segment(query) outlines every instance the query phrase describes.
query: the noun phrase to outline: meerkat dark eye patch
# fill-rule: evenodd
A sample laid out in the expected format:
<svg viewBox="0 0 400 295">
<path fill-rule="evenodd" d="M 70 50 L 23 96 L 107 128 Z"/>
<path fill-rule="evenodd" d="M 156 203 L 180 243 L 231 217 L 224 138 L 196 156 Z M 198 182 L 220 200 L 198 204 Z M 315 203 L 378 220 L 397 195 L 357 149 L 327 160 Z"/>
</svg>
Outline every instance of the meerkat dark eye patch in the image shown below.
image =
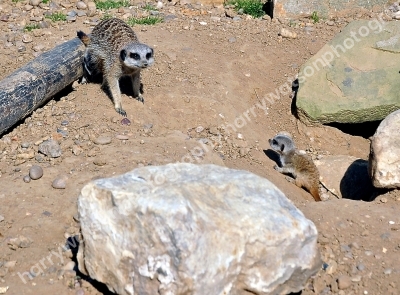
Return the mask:
<svg viewBox="0 0 400 295">
<path fill-rule="evenodd" d="M 124 61 L 126 57 L 127 53 L 126 50 L 121 50 L 120 55 L 121 60 Z"/>
<path fill-rule="evenodd" d="M 272 142 L 275 146 L 276 145 L 278 144 L 276 140 L 274 138 Z"/>
<path fill-rule="evenodd" d="M 283 143 L 280 150 L 283 151 L 285 147 L 285 145 Z"/>
<path fill-rule="evenodd" d="M 147 53 L 146 55 L 146 59 L 150 59 L 152 57 L 152 53 Z"/>
<path fill-rule="evenodd" d="M 130 55 L 130 59 L 131 58 L 135 60 L 140 60 L 140 55 L 137 53 L 130 53 L 129 57 Z"/>
</svg>

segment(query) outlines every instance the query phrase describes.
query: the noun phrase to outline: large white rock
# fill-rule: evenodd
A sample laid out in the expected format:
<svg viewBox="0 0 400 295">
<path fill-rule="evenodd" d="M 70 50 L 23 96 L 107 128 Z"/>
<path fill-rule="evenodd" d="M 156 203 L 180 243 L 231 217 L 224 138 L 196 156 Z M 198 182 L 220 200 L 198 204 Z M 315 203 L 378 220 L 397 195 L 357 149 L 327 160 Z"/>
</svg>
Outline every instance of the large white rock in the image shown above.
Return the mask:
<svg viewBox="0 0 400 295">
<path fill-rule="evenodd" d="M 400 126 L 400 110 L 397 110 L 386 117 L 380 124 L 371 140 L 371 145 L 369 161 L 369 172 L 374 186 L 378 188 L 400 188 L 400 138 L 399 134 Z"/>
<path fill-rule="evenodd" d="M 78 252 L 79 269 L 93 278 L 106 284 L 111 291 L 124 295 L 185 294 L 199 295 L 246 294 L 284 294 L 300 291 L 309 277 L 317 272 L 321 265 L 320 255 L 317 246 L 317 231 L 315 225 L 309 220 L 269 181 L 246 171 L 234 170 L 213 165 L 171 164 L 164 166 L 139 168 L 120 176 L 92 181 L 82 189 L 78 204 L 83 241 Z"/>
</svg>

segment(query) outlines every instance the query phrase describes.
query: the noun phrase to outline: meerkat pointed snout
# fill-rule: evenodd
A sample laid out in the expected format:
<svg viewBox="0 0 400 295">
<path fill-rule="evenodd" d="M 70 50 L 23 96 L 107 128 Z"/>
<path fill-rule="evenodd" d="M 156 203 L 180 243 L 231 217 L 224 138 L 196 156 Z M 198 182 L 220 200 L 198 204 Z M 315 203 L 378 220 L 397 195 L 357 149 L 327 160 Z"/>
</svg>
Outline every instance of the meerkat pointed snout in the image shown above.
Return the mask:
<svg viewBox="0 0 400 295">
<path fill-rule="evenodd" d="M 319 189 L 319 172 L 312 160 L 307 156 L 299 153 L 291 136 L 286 133 L 279 133 L 273 138 L 268 140 L 272 149 L 280 155 L 281 168 L 275 164 L 274 169 L 283 174 L 291 174 L 295 180 L 295 184 L 299 187 L 303 187 L 308 190 L 316 201 L 321 201 Z"/>
<path fill-rule="evenodd" d="M 103 88 L 108 88 L 109 92 L 114 103 L 115 110 L 121 115 L 126 116 L 126 111 L 122 108 L 121 93 L 119 86 L 119 79 L 123 76 L 130 76 L 133 88 L 133 96 L 144 103 L 143 93 L 140 81 L 141 70 L 150 67 L 154 62 L 154 50 L 146 44 L 140 43 L 134 31 L 124 21 L 114 18 L 110 18 L 102 21 L 94 27 L 90 35 L 86 35 L 83 31 L 78 31 L 77 35 L 86 47 L 83 63 L 86 73 L 90 76 L 99 73 L 103 73 Z"/>
</svg>

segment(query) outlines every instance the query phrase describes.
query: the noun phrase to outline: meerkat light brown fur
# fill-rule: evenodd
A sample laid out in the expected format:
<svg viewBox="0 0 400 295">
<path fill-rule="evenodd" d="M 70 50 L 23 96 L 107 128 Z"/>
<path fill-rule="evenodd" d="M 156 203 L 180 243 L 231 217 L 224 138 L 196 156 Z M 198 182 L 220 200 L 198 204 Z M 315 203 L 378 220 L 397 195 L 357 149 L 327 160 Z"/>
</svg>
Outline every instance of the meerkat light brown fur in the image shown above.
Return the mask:
<svg viewBox="0 0 400 295">
<path fill-rule="evenodd" d="M 150 66 L 154 63 L 154 52 L 152 48 L 140 42 L 131 27 L 121 20 L 114 18 L 110 18 L 102 21 L 94 27 L 90 35 L 86 35 L 83 31 L 78 31 L 77 34 L 81 41 L 85 44 L 86 48 L 84 59 L 84 65 L 85 69 L 89 75 L 96 73 L 103 73 L 103 87 L 108 87 L 115 106 L 115 110 L 121 115 L 126 116 L 126 112 L 123 110 L 121 102 L 121 94 L 119 86 L 119 79 L 123 76 L 130 76 L 133 88 L 133 96 L 138 98 L 139 101 L 144 101 L 141 90 L 140 79 L 140 74 L 141 70 Z"/>
<path fill-rule="evenodd" d="M 299 187 L 304 187 L 309 191 L 316 201 L 321 201 L 319 189 L 319 172 L 312 160 L 306 155 L 300 154 L 296 148 L 291 136 L 285 133 L 280 133 L 268 141 L 272 149 L 280 155 L 280 160 L 282 167 L 275 165 L 274 169 L 281 173 L 290 174 L 295 178 L 295 184 Z"/>
</svg>

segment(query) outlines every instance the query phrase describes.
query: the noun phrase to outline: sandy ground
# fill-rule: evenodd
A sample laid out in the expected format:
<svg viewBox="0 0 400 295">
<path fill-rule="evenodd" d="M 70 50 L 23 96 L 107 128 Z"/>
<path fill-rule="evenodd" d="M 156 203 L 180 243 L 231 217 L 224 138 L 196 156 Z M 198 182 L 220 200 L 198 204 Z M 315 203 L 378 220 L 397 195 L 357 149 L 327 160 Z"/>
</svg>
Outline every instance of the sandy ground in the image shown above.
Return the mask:
<svg viewBox="0 0 400 295">
<path fill-rule="evenodd" d="M 0 138 L 0 215 L 4 217 L 0 222 L 0 288 L 8 286 L 7 295 L 38 294 L 106 294 L 104 287 L 77 275 L 71 264 L 71 251 L 59 252 L 67 238 L 79 232 L 79 225 L 73 217 L 77 215 L 76 201 L 83 186 L 92 179 L 120 174 L 144 165 L 159 165 L 181 161 L 193 151 L 197 152 L 196 162 L 223 165 L 230 168 L 247 170 L 270 180 L 280 188 L 306 216 L 315 223 L 319 231 L 319 246 L 326 268 L 309 280 L 303 294 L 400 294 L 400 241 L 399 226 L 400 194 L 397 190 L 383 193 L 370 202 L 332 199 L 316 204 L 310 194 L 290 183 L 273 168 L 275 162 L 269 151 L 268 139 L 281 131 L 291 132 L 298 146 L 314 158 L 329 155 L 349 155 L 368 160 L 369 139 L 344 133 L 332 127 L 306 127 L 292 115 L 292 99 L 289 93 L 281 96 L 277 102 L 268 105 L 267 113 L 255 106 L 266 95 L 293 79 L 302 63 L 314 54 L 349 21 L 358 18 L 369 18 L 375 16 L 366 12 L 334 18 L 328 24 L 325 19 L 314 25 L 309 18 L 262 20 L 247 19 L 243 15 L 238 22 L 226 17 L 223 9 L 178 5 L 163 7 L 162 14 L 176 16 L 158 25 L 134 27 L 141 41 L 155 48 L 156 64 L 141 74 L 145 90 L 145 104 L 140 103 L 124 94 L 122 100 L 131 125 L 123 125 L 110 100 L 97 84 L 75 85 L 34 113 Z M 101 17 L 78 17 L 74 23 L 56 22 L 45 28 L 23 33 L 17 25 L 24 19 L 29 20 L 29 14 L 24 14 L 24 4 L 3 1 L 0 16 L 8 11 L 9 19 L 0 23 L 0 78 L 4 78 L 40 53 L 75 37 L 78 29 L 89 32 L 92 27 L 84 21 Z M 60 158 L 50 159 L 38 153 L 38 144 L 50 136 L 59 142 L 63 152 Z M 25 183 L 23 179 L 32 165 L 40 165 L 44 171 L 43 178 Z M 298 34 L 296 39 L 283 38 L 277 35 L 283 26 Z M 65 189 L 54 189 L 51 183 L 56 179 L 65 181 Z M 222 127 L 236 123 L 236 130 L 223 131 Z M 28 271 L 36 273 L 30 280 L 26 274 L 21 280 L 20 274 Z M 99 138 L 111 140 L 109 144 L 94 144 Z M 35 154 L 32 159 L 22 159 L 18 154 Z M 23 34 L 30 36 L 33 42 L 22 43 Z M 222 134 L 222 140 L 215 146 L 216 134 Z M 124 14 L 112 11 L 119 18 Z"/>
</svg>

